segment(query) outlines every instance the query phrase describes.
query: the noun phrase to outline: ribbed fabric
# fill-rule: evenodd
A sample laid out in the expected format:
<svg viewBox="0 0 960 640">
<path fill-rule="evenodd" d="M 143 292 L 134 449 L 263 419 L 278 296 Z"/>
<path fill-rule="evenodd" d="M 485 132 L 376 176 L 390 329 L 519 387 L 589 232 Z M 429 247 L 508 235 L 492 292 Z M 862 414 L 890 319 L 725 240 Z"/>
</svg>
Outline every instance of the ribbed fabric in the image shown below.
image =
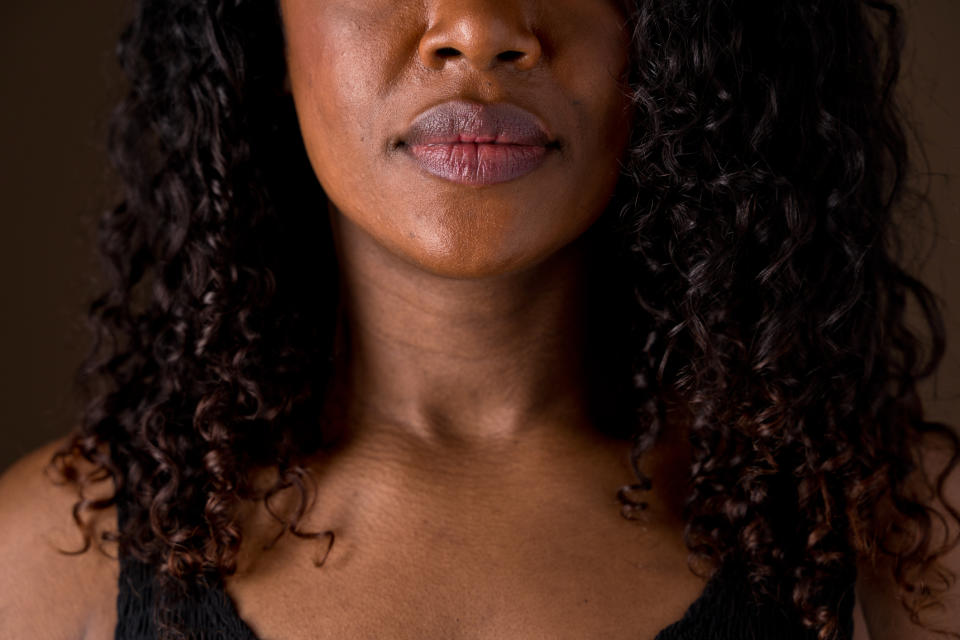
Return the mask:
<svg viewBox="0 0 960 640">
<path fill-rule="evenodd" d="M 232 601 L 222 588 L 208 588 L 200 590 L 189 598 L 180 599 L 171 608 L 170 617 L 187 633 L 190 640 L 259 640 L 239 616 Z M 156 640 L 158 627 L 154 615 L 155 573 L 150 566 L 130 558 L 121 559 L 121 566 L 117 607 L 118 618 L 115 633 L 115 640 Z"/>
<path fill-rule="evenodd" d="M 724 565 L 707 584 L 701 596 L 693 603 L 680 620 L 665 628 L 656 636 L 655 640 L 816 640 L 817 634 L 815 630 L 806 629 L 791 608 L 768 598 L 755 594 L 750 585 L 745 567 L 734 559 Z M 853 626 L 854 590 L 852 582 L 837 606 L 841 625 L 840 640 L 853 640 Z"/>
</svg>

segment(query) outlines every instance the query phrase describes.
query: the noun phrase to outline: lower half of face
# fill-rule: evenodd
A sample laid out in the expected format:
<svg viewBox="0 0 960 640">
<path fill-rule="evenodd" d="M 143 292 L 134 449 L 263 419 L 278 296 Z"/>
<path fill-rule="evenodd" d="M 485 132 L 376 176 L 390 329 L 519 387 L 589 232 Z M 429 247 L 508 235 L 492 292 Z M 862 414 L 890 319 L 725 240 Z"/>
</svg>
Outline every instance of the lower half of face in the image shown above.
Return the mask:
<svg viewBox="0 0 960 640">
<path fill-rule="evenodd" d="M 516 2 L 368 0 L 283 0 L 283 12 L 290 83 L 307 152 L 314 169 L 336 212 L 399 258 L 430 272 L 451 277 L 485 277 L 522 269 L 542 261 L 586 231 L 606 208 L 618 177 L 629 128 L 629 101 L 622 81 L 629 47 L 617 1 L 555 0 Z"/>
</svg>

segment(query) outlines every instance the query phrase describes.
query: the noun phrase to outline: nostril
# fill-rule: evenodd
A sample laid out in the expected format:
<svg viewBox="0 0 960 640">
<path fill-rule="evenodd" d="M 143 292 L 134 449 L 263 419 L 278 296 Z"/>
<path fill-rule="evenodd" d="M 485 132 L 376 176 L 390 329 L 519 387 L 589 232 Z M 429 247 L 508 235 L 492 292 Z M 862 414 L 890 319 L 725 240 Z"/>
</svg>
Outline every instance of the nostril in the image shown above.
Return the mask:
<svg viewBox="0 0 960 640">
<path fill-rule="evenodd" d="M 452 47 L 443 47 L 436 50 L 435 55 L 442 59 L 446 59 L 460 55 L 460 52 L 456 49 Z"/>
<path fill-rule="evenodd" d="M 504 51 L 497 55 L 497 59 L 504 62 L 512 62 L 517 60 L 521 58 L 525 55 L 524 52 L 512 50 Z"/>
</svg>

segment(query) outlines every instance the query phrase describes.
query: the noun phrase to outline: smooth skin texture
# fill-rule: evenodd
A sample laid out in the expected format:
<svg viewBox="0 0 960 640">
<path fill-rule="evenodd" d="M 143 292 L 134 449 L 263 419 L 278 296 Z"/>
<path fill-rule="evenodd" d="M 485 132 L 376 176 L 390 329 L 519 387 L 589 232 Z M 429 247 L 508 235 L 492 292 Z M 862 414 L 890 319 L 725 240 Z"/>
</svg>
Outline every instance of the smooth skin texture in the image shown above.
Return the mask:
<svg viewBox="0 0 960 640">
<path fill-rule="evenodd" d="M 391 253 L 425 271 L 453 277 L 477 278 L 503 274 L 536 264 L 583 233 L 601 213 L 611 194 L 629 129 L 629 103 L 621 77 L 626 72 L 628 39 L 620 11 L 612 1 L 553 0 L 536 2 L 352 0 L 325 1 L 286 0 L 281 3 L 286 36 L 289 79 L 308 154 L 317 175 L 338 212 Z M 534 173 L 509 183 L 472 189 L 428 175 L 394 146 L 415 117 L 429 107 L 456 98 L 481 102 L 511 102 L 537 114 L 564 147 Z"/>
<path fill-rule="evenodd" d="M 282 0 L 290 84 L 311 162 L 331 201 L 329 214 L 344 278 L 349 357 L 341 379 L 347 444 L 315 461 L 319 496 L 302 529 L 337 531 L 335 549 L 321 570 L 312 566 L 326 542 L 286 537 L 270 551 L 262 551 L 277 526 L 260 505 L 252 505 L 242 518 L 246 534 L 238 573 L 226 585 L 243 617 L 262 638 L 319 639 L 412 638 L 649 639 L 680 616 L 702 591 L 704 581 L 687 569 L 680 514 L 687 457 L 683 414 L 672 415 L 667 438 L 644 458 L 643 468 L 658 478 L 644 522 L 624 521 L 614 495 L 619 486 L 632 480 L 626 444 L 601 437 L 588 412 L 582 349 L 585 251 L 579 239 L 600 215 L 610 196 L 629 129 L 629 108 L 620 79 L 627 63 L 627 39 L 617 3 L 595 0 Z M 0 638 L 112 638 L 117 563 L 97 552 L 69 558 L 53 548 L 75 546 L 69 515 L 73 494 L 46 481 L 41 472 L 53 449 L 48 447 L 21 462 L 0 480 Z M 486 187 L 456 185 L 426 174 L 395 149 L 396 140 L 421 110 L 452 98 L 513 102 L 539 115 L 564 145 L 538 170 L 515 181 Z M 857 609 L 857 640 L 910 640 L 923 637 L 904 621 L 882 580 L 864 579 L 859 587 L 865 610 Z"/>
</svg>

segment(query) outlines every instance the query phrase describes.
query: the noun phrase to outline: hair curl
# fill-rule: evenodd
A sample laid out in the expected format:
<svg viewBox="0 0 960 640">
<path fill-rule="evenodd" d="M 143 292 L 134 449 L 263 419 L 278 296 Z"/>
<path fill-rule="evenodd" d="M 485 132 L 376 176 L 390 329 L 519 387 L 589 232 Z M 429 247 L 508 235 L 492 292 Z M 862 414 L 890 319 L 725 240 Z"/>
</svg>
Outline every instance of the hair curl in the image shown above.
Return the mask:
<svg viewBox="0 0 960 640">
<path fill-rule="evenodd" d="M 626 518 L 645 505 L 633 496 L 651 485 L 636 463 L 663 430 L 666 398 L 679 397 L 693 416 L 688 438 L 694 449 L 684 535 L 692 556 L 716 562 L 735 552 L 747 559 L 755 586 L 789 602 L 822 640 L 843 635 L 834 606 L 851 583 L 858 558 L 889 561 L 913 622 L 950 587 L 953 576 L 941 568 L 942 586 L 921 579 L 957 541 L 934 542 L 935 524 L 960 519 L 943 495 L 943 481 L 960 459 L 959 440 L 949 426 L 925 420 L 915 384 L 935 370 L 944 353 L 944 330 L 938 300 L 905 270 L 895 214 L 907 199 L 908 152 L 903 120 L 894 96 L 904 35 L 899 10 L 891 2 L 851 0 L 638 0 L 626 3 L 633 43 L 630 87 L 637 115 L 621 178 L 601 224 L 615 248 L 612 279 L 628 295 L 618 347 L 632 356 L 622 375 L 632 409 L 630 429 L 637 483 L 619 491 Z M 302 457 L 325 446 L 333 425 L 319 430 L 336 355 L 338 276 L 325 216 L 318 215 L 325 197 L 306 158 L 284 77 L 282 26 L 275 3 L 246 0 L 140 0 L 117 50 L 131 89 L 113 115 L 108 149 L 123 188 L 120 204 L 102 217 L 98 240 L 109 285 L 89 308 L 95 343 L 77 378 L 89 401 L 72 439 L 53 461 L 79 488 L 75 517 L 123 500 L 127 511 L 116 536 L 123 551 L 159 567 L 170 590 L 234 572 L 241 535 L 238 506 L 295 486 L 301 504 L 283 525 L 294 534 L 311 492 Z M 951 461 L 932 478 L 923 465 L 925 437 L 940 436 Z M 87 501 L 83 488 L 107 477 L 117 486 L 114 500 Z M 276 468 L 277 482 L 265 492 L 252 486 L 251 469 Z M 909 300 L 919 303 L 927 336 L 908 327 L 905 315 Z M 78 458 L 94 463 L 93 473 L 78 473 Z"/>
</svg>

